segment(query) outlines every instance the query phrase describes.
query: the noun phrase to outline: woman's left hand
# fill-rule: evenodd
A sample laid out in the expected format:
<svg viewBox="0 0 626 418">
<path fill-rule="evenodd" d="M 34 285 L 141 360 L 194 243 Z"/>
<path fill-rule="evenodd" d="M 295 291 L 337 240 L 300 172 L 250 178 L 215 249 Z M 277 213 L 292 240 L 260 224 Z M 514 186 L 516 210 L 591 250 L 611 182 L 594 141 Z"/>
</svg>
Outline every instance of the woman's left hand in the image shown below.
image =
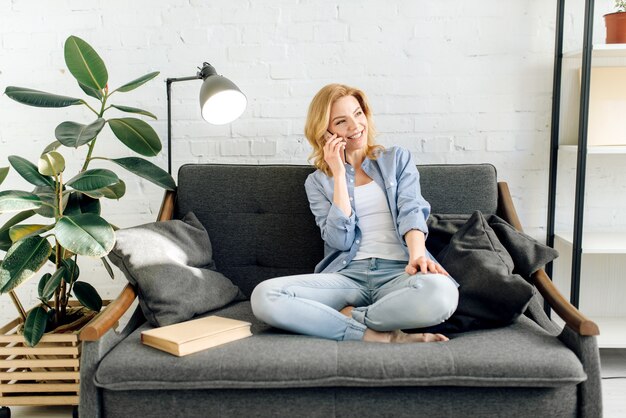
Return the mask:
<svg viewBox="0 0 626 418">
<path fill-rule="evenodd" d="M 440 265 L 429 258 L 425 256 L 421 256 L 413 260 L 409 260 L 409 262 L 405 269 L 405 272 L 410 275 L 418 274 L 418 272 L 425 273 L 430 273 L 441 274 L 449 276 L 448 272 Z"/>
</svg>

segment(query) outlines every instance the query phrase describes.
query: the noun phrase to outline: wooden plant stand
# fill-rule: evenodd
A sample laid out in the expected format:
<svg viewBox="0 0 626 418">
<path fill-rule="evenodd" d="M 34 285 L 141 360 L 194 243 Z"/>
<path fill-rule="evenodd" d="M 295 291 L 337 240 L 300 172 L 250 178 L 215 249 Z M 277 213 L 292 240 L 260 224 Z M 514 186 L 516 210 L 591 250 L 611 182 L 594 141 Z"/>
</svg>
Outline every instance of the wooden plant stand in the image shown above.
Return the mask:
<svg viewBox="0 0 626 418">
<path fill-rule="evenodd" d="M 50 405 L 78 405 L 79 397 L 79 363 L 81 347 L 77 332 L 61 334 L 45 334 L 38 345 L 34 347 L 27 346 L 22 335 L 18 335 L 17 331 L 23 322 L 20 317 L 0 328 L 0 406 Z"/>
<path fill-rule="evenodd" d="M 24 320 L 19 317 L 0 327 L 0 406 L 5 414 L 8 406 L 25 406 L 78 405 L 79 400 L 80 373 L 79 369 L 82 344 L 78 337 L 83 327 L 96 316 L 95 314 L 87 318 L 83 318 L 76 329 L 62 333 L 55 331 L 46 333 L 35 347 L 29 347 L 20 333 Z M 78 306 L 77 301 L 70 301 L 69 306 Z M 103 301 L 103 309 L 110 301 Z M 77 410 L 75 406 L 74 417 Z"/>
</svg>

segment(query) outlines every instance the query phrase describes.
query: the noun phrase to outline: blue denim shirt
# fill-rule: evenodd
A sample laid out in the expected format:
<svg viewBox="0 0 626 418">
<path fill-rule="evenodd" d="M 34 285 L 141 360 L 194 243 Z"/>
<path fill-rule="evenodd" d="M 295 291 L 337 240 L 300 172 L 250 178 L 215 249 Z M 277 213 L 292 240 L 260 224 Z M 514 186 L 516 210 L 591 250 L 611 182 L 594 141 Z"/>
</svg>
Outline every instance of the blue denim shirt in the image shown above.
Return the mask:
<svg viewBox="0 0 626 418">
<path fill-rule="evenodd" d="M 366 158 L 362 164 L 363 171 L 379 185 L 385 192 L 399 241 L 403 244 L 408 259 L 409 254 L 404 237 L 409 230 L 416 229 L 428 234 L 426 221 L 430 213 L 430 205 L 421 195 L 419 175 L 410 152 L 404 148 L 395 146 L 388 148 L 377 156 L 376 161 Z M 319 170 L 309 175 L 305 182 L 305 188 L 315 220 L 321 231 L 321 236 L 325 243 L 325 258 L 315 267 L 315 272 L 337 272 L 350 263 L 359 248 L 361 236 L 358 216 L 355 215 L 354 193 L 355 177 L 355 169 L 346 163 L 346 178 L 352 213 L 348 217 L 333 203 L 334 187 L 334 179 Z"/>
</svg>

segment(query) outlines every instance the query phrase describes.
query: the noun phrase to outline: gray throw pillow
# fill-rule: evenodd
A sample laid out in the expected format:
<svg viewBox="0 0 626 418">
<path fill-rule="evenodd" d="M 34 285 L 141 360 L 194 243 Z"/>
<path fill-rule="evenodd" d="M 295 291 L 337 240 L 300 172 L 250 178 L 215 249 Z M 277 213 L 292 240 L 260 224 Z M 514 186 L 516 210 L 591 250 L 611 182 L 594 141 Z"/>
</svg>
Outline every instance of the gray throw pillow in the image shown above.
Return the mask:
<svg viewBox="0 0 626 418">
<path fill-rule="evenodd" d="M 448 320 L 447 329 L 452 332 L 501 326 L 511 323 L 524 312 L 533 294 L 533 286 L 519 275 L 513 273 L 514 265 L 513 260 L 481 212 L 477 211 L 469 219 L 452 237 L 449 243 L 436 258 L 442 265 L 459 283 L 459 303 L 456 313 Z"/>
<path fill-rule="evenodd" d="M 558 257 L 558 252 L 554 249 L 517 230 L 510 224 L 496 215 L 489 215 L 484 218 L 497 235 L 498 239 L 512 258 L 514 265 L 513 272 L 529 280 L 533 273 L 542 268 L 549 262 Z M 426 244 L 431 254 L 440 254 L 450 241 L 452 237 L 461 227 L 467 223 L 471 215 L 451 214 L 431 214 L 428 220 L 429 235 Z"/>
<path fill-rule="evenodd" d="M 243 298 L 239 288 L 219 272 L 215 271 L 210 240 L 207 231 L 191 211 L 181 220 L 172 220 L 147 224 L 116 231 L 116 243 L 108 257 L 124 274 L 130 283 L 137 288 L 140 306 L 147 320 L 154 326 L 164 326 L 188 320 L 195 316 L 224 306 L 236 299 Z"/>
<path fill-rule="evenodd" d="M 548 263 L 557 258 L 559 254 L 556 250 L 546 245 L 540 243 L 533 238 L 517 230 L 507 222 L 493 214 L 488 220 L 489 225 L 495 232 L 499 240 L 507 250 L 511 257 L 515 265 L 514 272 L 528 279 L 537 271 L 542 268 Z"/>
</svg>

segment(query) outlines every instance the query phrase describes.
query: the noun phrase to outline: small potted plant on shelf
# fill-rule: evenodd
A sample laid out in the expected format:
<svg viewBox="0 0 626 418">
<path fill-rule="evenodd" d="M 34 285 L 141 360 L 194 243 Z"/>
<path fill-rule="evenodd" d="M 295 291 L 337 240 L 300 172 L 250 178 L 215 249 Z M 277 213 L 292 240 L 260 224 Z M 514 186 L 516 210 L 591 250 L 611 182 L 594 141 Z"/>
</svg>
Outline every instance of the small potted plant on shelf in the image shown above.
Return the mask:
<svg viewBox="0 0 626 418">
<path fill-rule="evenodd" d="M 604 15 L 606 30 L 606 44 L 626 43 L 626 0 L 615 0 L 615 6 L 616 10 L 615 12 Z"/>
<path fill-rule="evenodd" d="M 29 106 L 56 108 L 76 105 L 85 107 L 93 113 L 93 119 L 86 124 L 69 121 L 62 122 L 55 129 L 56 140 L 49 144 L 34 163 L 16 155 L 8 156 L 10 167 L 0 167 L 0 184 L 5 180 L 11 167 L 24 179 L 35 187 L 31 191 L 7 190 L 0 192 L 0 214 L 17 213 L 0 228 L 0 250 L 7 251 L 0 265 L 0 293 L 7 293 L 32 276 L 49 262 L 54 263 L 54 272 L 42 275 L 39 282 L 38 295 L 42 305 L 31 310 L 25 319 L 24 336 L 31 346 L 36 345 L 44 332 L 66 324 L 71 314 L 68 307 L 71 296 L 75 296 L 83 307 L 95 312 L 101 310 L 102 300 L 93 286 L 79 279 L 78 256 L 99 257 L 111 276 L 112 271 L 105 258 L 115 243 L 114 228 L 101 215 L 100 198 L 119 199 L 125 194 L 126 184 L 114 171 L 107 168 L 93 168 L 92 164 L 100 162 L 112 163 L 169 190 L 175 189 L 175 182 L 169 174 L 154 164 L 140 157 L 108 158 L 94 154 L 97 137 L 106 125 L 119 140 L 134 152 L 144 156 L 156 156 L 162 148 L 160 139 L 149 123 L 134 117 L 104 119 L 105 112 L 113 109 L 127 113 L 157 118 L 146 110 L 111 103 L 111 98 L 135 89 L 157 76 L 159 72 L 152 72 L 112 90 L 108 87 L 108 72 L 102 59 L 88 43 L 74 35 L 65 41 L 64 51 L 67 68 L 76 79 L 81 90 L 96 101 L 97 105 L 93 107 L 84 99 L 53 94 L 21 87 L 8 86 L 4 93 L 11 99 Z M 71 176 L 66 173 L 66 161 L 60 150 L 85 148 L 84 162 L 76 174 Z M 35 215 L 40 215 L 45 221 L 37 223 L 26 222 Z"/>
</svg>

